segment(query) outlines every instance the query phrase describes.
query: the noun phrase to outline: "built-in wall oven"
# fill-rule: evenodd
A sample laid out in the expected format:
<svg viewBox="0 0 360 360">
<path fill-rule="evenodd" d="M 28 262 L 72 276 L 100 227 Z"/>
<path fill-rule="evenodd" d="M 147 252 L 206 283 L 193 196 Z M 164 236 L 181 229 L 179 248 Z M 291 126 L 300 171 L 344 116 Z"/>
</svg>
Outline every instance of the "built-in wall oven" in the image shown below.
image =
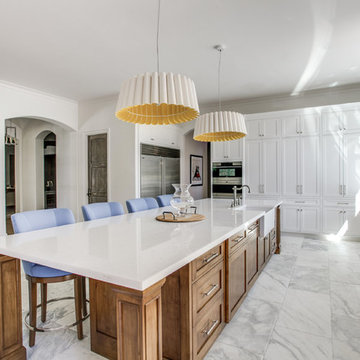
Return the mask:
<svg viewBox="0 0 360 360">
<path fill-rule="evenodd" d="M 242 162 L 229 162 L 223 163 L 217 162 L 213 162 L 212 167 L 212 196 L 215 198 L 231 198 L 233 193 L 232 189 L 235 184 L 239 188 L 242 184 Z M 241 191 L 238 193 L 241 194 Z"/>
</svg>

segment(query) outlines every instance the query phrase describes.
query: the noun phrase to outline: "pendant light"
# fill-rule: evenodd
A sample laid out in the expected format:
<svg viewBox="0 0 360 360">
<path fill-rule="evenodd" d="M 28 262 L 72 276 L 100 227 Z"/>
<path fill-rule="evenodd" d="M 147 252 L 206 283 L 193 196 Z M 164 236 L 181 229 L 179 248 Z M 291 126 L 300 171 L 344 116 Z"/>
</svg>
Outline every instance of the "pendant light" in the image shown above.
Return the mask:
<svg viewBox="0 0 360 360">
<path fill-rule="evenodd" d="M 161 0 L 158 0 L 157 28 L 157 72 L 141 74 L 125 81 L 121 87 L 116 109 L 116 117 L 124 121 L 140 124 L 150 124 L 157 125 L 181 123 L 193 120 L 199 116 L 199 109 L 194 82 L 189 78 L 183 75 L 170 73 L 159 72 L 159 39 L 160 17 Z"/>
<path fill-rule="evenodd" d="M 195 124 L 194 135 L 194 140 L 206 142 L 227 141 L 239 139 L 247 135 L 245 121 L 244 117 L 241 113 L 228 111 L 221 111 L 220 77 L 221 73 L 221 56 L 225 46 L 218 45 L 214 47 L 219 53 L 218 78 L 218 93 L 219 111 L 204 114 L 198 117 Z"/>
</svg>

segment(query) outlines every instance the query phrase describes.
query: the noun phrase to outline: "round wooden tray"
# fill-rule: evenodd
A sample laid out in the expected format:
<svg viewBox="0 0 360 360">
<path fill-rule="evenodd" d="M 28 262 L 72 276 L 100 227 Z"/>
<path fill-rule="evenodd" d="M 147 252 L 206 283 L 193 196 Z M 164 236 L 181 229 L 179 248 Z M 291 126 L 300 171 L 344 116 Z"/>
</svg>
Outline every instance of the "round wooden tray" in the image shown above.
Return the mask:
<svg viewBox="0 0 360 360">
<path fill-rule="evenodd" d="M 200 214 L 189 214 L 182 217 L 176 217 L 176 219 L 174 219 L 172 214 L 165 214 L 165 219 L 163 214 L 156 217 L 156 220 L 164 222 L 172 222 L 176 223 L 185 222 L 193 222 L 200 221 L 205 219 L 205 216 Z"/>
</svg>

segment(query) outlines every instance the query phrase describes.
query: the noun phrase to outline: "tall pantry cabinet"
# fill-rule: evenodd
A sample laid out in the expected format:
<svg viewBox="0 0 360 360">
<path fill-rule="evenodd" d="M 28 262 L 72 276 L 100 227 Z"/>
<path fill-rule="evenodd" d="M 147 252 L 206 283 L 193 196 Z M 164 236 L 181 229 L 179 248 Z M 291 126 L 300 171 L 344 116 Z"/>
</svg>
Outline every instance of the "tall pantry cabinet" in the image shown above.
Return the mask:
<svg viewBox="0 0 360 360">
<path fill-rule="evenodd" d="M 303 109 L 262 114 L 247 115 L 248 135 L 245 139 L 245 183 L 249 184 L 251 189 L 250 198 L 266 199 L 277 198 L 283 199 L 282 212 L 282 231 L 309 233 L 337 233 L 348 219 L 354 217 L 356 197 L 360 200 L 360 103 L 308 109 Z"/>
</svg>

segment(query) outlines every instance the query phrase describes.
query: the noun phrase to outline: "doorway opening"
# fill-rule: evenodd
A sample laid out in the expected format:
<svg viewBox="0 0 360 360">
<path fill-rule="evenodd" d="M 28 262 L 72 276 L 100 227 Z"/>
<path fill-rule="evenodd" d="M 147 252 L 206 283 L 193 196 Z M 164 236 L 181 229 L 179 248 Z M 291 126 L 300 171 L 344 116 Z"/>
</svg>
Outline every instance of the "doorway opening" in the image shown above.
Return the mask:
<svg viewBox="0 0 360 360">
<path fill-rule="evenodd" d="M 87 192 L 88 199 L 88 203 L 107 202 L 108 194 L 107 185 L 108 182 L 107 177 L 107 135 L 105 132 L 104 134 L 90 135 L 88 137 L 88 194 Z"/>
<path fill-rule="evenodd" d="M 16 211 L 15 183 L 15 156 L 16 134 L 15 137 L 6 136 L 5 141 L 5 195 L 6 219 L 6 230 L 7 234 L 13 234 L 13 230 L 11 220 L 11 215 L 15 213 Z"/>
<path fill-rule="evenodd" d="M 44 167 L 44 208 L 47 209 L 56 208 L 57 204 L 56 189 L 56 136 L 52 131 L 43 139 Z"/>
</svg>

